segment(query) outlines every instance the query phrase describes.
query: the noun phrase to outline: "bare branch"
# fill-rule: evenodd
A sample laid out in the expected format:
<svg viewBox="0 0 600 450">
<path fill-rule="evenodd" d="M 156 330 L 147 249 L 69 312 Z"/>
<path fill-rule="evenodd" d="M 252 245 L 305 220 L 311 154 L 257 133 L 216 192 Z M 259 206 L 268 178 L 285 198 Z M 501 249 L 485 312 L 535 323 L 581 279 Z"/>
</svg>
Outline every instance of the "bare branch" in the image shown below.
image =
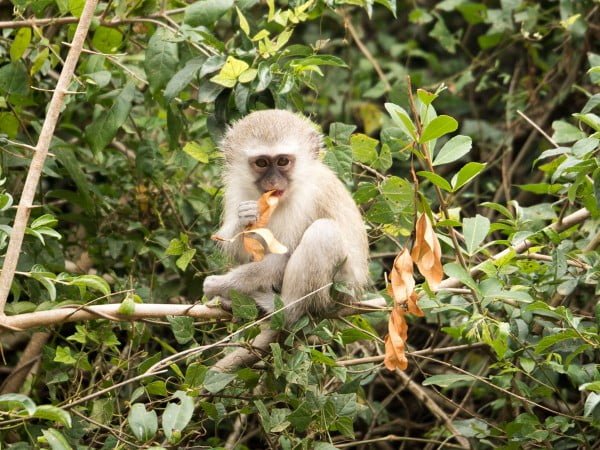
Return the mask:
<svg viewBox="0 0 600 450">
<path fill-rule="evenodd" d="M 85 320 L 102 319 L 117 321 L 133 321 L 151 318 L 161 318 L 167 316 L 187 316 L 199 319 L 228 319 L 232 316 L 219 308 L 202 305 L 147 304 L 137 304 L 131 314 L 119 314 L 120 304 L 107 304 L 103 305 L 62 307 L 50 310 L 22 314 L 10 316 L 0 316 L 0 334 L 4 330 L 20 331 L 32 328 Z"/>
</svg>

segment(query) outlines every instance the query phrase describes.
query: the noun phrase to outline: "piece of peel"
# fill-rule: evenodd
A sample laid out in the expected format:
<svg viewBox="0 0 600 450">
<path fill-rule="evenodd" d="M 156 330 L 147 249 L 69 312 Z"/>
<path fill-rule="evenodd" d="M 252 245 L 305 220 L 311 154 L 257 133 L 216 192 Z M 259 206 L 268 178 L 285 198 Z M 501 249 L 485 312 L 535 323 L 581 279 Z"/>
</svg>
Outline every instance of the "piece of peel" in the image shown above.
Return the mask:
<svg viewBox="0 0 600 450">
<path fill-rule="evenodd" d="M 258 217 L 256 222 L 246 227 L 244 231 L 243 244 L 245 250 L 250 254 L 253 261 L 261 261 L 264 257 L 266 248 L 261 241 L 250 235 L 255 232 L 264 240 L 267 247 L 272 253 L 278 253 L 282 254 L 287 252 L 287 248 L 277 241 L 271 232 L 265 227 L 267 226 L 272 214 L 278 205 L 280 198 L 274 195 L 276 191 L 272 190 L 265 193 L 258 199 Z"/>
<path fill-rule="evenodd" d="M 262 243 L 255 238 L 250 236 L 250 234 L 257 234 L 263 239 L 267 247 L 271 253 L 280 254 L 284 254 L 288 252 L 288 249 L 276 239 L 270 230 L 266 228 L 259 228 L 248 230 L 243 232 L 244 236 L 244 248 L 254 256 L 257 255 L 261 255 L 259 259 L 254 259 L 255 261 L 259 261 L 264 257 L 265 249 Z"/>
</svg>

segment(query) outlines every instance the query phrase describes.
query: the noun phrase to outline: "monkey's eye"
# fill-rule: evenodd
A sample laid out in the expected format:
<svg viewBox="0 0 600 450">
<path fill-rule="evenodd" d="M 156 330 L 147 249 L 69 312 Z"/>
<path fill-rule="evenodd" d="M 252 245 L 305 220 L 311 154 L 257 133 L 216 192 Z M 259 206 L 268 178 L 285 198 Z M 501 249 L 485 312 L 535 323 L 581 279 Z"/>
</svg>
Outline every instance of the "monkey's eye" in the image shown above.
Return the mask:
<svg viewBox="0 0 600 450">
<path fill-rule="evenodd" d="M 286 166 L 290 163 L 290 162 L 289 158 L 283 156 L 277 159 L 277 165 L 281 167 Z"/>
<path fill-rule="evenodd" d="M 264 168 L 268 166 L 268 161 L 264 158 L 260 158 L 255 161 L 255 165 L 260 168 Z"/>
</svg>

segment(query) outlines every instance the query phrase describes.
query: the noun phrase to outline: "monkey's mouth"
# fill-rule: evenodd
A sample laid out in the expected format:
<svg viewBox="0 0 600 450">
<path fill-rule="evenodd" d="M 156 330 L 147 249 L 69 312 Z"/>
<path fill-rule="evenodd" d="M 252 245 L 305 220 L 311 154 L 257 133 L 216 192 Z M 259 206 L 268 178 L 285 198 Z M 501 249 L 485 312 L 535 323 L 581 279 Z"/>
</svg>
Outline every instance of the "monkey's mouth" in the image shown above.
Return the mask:
<svg viewBox="0 0 600 450">
<path fill-rule="evenodd" d="M 275 190 L 272 195 L 276 197 L 280 197 L 280 198 L 284 195 L 285 191 L 283 190 Z"/>
</svg>

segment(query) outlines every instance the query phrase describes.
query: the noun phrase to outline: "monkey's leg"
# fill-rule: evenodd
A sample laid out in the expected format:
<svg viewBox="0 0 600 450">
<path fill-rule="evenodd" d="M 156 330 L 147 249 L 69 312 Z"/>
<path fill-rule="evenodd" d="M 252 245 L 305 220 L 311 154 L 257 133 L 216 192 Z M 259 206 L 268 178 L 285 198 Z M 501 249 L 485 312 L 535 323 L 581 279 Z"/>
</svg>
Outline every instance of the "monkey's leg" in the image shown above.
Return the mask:
<svg viewBox="0 0 600 450">
<path fill-rule="evenodd" d="M 244 294 L 251 295 L 257 292 L 272 292 L 274 288 L 279 288 L 281 285 L 286 264 L 288 259 L 288 255 L 269 254 L 261 261 L 244 264 L 233 269 L 229 272 L 223 275 L 216 275 L 207 277 L 204 282 L 203 289 L 205 295 L 210 298 L 216 296 L 221 296 L 228 297 L 231 290 L 235 290 Z"/>
<path fill-rule="evenodd" d="M 335 280 L 343 280 L 347 278 L 343 265 L 347 254 L 340 229 L 336 222 L 330 219 L 319 219 L 309 226 L 305 232 L 298 246 L 291 256 L 285 270 L 281 294 L 284 304 L 288 305 L 314 291 L 319 291 L 288 307 L 284 313 L 288 324 L 294 323 L 306 312 L 323 313 L 331 307 L 330 289 L 323 287 Z"/>
</svg>

